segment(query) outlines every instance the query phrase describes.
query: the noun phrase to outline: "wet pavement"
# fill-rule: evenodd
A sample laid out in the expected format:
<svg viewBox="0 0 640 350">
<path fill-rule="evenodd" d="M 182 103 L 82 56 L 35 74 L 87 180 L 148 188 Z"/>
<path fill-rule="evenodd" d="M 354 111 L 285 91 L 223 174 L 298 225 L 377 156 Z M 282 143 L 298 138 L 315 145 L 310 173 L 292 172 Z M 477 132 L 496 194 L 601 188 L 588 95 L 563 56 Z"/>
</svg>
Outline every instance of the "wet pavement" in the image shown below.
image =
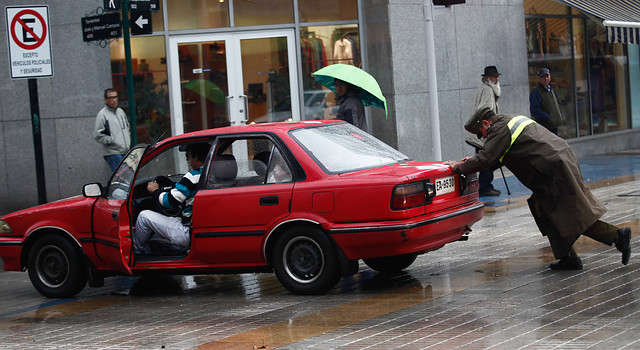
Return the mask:
<svg viewBox="0 0 640 350">
<path fill-rule="evenodd" d="M 611 223 L 632 228 L 632 255 L 629 265 L 621 265 L 618 251 L 581 236 L 575 246 L 585 265 L 583 270 L 553 272 L 547 268 L 553 257 L 546 238 L 540 235 L 526 205 L 529 191 L 505 171 L 511 195 L 507 195 L 499 170 L 493 183 L 503 192 L 499 197 L 482 197 L 488 206 L 485 218 L 475 225 L 468 241 L 452 243 L 437 251 L 420 256 L 410 268 L 396 275 L 376 274 L 361 263 L 359 274 L 342 280 L 332 291 L 320 296 L 293 296 L 281 286 L 273 274 L 258 274 L 152 277 L 144 278 L 122 277 L 108 278 L 103 288 L 86 288 L 77 298 L 57 300 L 44 298 L 33 289 L 26 273 L 0 271 L 0 348 L 65 349 L 449 349 L 635 349 L 640 348 L 640 268 L 640 244 L 637 235 L 640 229 L 640 151 L 581 159 L 581 166 L 585 180 L 596 196 L 609 210 L 602 219 Z"/>
</svg>

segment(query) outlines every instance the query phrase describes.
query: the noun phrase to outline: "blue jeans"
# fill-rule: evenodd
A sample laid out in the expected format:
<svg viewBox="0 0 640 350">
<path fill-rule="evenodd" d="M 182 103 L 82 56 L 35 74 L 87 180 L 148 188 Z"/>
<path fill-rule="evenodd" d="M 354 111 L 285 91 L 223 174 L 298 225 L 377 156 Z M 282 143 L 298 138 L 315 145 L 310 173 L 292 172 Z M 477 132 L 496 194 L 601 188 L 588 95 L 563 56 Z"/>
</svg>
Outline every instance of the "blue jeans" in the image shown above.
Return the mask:
<svg viewBox="0 0 640 350">
<path fill-rule="evenodd" d="M 485 193 L 490 191 L 494 189 L 492 182 L 494 179 L 494 175 L 493 170 L 489 169 L 484 169 L 479 171 L 478 179 L 479 181 L 479 192 L 481 193 Z M 476 154 L 481 150 L 477 148 L 476 148 Z"/>
<path fill-rule="evenodd" d="M 109 165 L 112 171 L 116 171 L 115 170 L 124 157 L 124 154 L 116 154 L 114 155 L 105 155 L 104 158 Z"/>
</svg>

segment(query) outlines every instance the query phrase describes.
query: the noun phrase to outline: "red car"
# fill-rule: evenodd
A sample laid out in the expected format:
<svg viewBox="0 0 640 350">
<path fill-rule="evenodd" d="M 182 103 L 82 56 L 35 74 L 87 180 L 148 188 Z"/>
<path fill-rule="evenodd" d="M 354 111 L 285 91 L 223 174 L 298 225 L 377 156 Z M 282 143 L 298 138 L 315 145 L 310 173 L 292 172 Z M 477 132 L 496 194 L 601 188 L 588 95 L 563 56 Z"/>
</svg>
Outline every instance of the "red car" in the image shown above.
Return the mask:
<svg viewBox="0 0 640 350">
<path fill-rule="evenodd" d="M 202 274 L 224 272 L 274 272 L 281 283 L 294 294 L 320 294 L 333 287 L 341 277 L 357 273 L 360 259 L 376 271 L 398 271 L 409 267 L 418 255 L 440 248 L 450 242 L 466 239 L 471 225 L 483 217 L 485 207 L 478 199 L 478 178 L 453 174 L 451 167 L 439 162 L 414 161 L 363 131 L 341 121 L 309 121 L 235 126 L 194 132 L 168 138 L 155 145 L 139 145 L 131 149 L 105 187 L 97 183 L 84 185 L 83 195 L 38 206 L 6 215 L 0 219 L 0 254 L 6 271 L 27 271 L 34 286 L 41 294 L 51 298 L 70 297 L 81 291 L 86 285 L 101 286 L 106 276 L 154 273 L 179 274 Z M 154 242 L 152 255 L 138 256 L 133 253 L 132 236 L 137 215 L 149 205 L 150 197 L 145 185 L 154 178 L 168 188 L 188 171 L 184 151 L 186 144 L 206 142 L 211 144 L 194 199 L 190 246 L 187 250 L 172 247 L 159 240 Z"/>
</svg>

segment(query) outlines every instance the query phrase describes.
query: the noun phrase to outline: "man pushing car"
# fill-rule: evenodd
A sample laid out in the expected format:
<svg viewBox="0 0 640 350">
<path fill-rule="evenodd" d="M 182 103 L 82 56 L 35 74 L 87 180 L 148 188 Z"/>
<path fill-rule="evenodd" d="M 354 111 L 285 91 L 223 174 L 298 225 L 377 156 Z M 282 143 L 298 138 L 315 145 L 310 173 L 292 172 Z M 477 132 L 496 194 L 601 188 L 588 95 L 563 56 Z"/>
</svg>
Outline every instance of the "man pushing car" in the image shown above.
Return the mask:
<svg viewBox="0 0 640 350">
<path fill-rule="evenodd" d="M 540 231 L 548 238 L 555 257 L 558 261 L 551 264 L 550 268 L 556 270 L 582 270 L 582 262 L 573 247 L 574 243 L 581 234 L 610 246 L 614 244 L 622 254 L 622 263 L 626 265 L 629 260 L 631 251 L 630 244 L 631 232 L 630 228 L 619 228 L 599 219 L 606 212 L 606 208 L 596 200 L 588 188 L 584 185 L 577 159 L 567 142 L 532 120 L 524 116 L 496 114 L 486 107 L 478 110 L 467 122 L 464 127 L 468 131 L 486 139 L 483 149 L 473 157 L 468 157 L 460 161 L 448 162 L 456 173 L 470 174 L 502 163 L 527 187 L 533 192 L 528 202 L 532 214 Z"/>
</svg>

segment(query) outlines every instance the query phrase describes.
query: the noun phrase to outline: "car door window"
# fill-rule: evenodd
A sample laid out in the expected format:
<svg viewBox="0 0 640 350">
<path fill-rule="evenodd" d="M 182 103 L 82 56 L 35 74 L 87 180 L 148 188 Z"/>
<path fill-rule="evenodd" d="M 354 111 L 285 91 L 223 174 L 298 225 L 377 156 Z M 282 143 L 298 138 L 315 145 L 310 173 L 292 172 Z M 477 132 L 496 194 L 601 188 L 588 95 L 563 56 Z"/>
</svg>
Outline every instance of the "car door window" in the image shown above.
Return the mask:
<svg viewBox="0 0 640 350">
<path fill-rule="evenodd" d="M 292 182 L 292 173 L 279 150 L 269 138 L 255 137 L 257 138 L 224 139 L 219 142 L 213 160 L 207 183 L 207 189 L 232 187 L 253 186 L 273 183 Z"/>
<path fill-rule="evenodd" d="M 188 163 L 185 156 L 185 151 L 180 151 L 180 144 L 167 149 L 142 166 L 137 177 L 136 183 L 147 182 L 159 176 L 163 176 L 167 177 L 175 182 L 180 180 L 180 179 L 185 173 L 189 171 Z"/>
<path fill-rule="evenodd" d="M 122 200 L 127 200 L 135 174 L 141 159 L 147 147 L 136 147 L 130 151 L 115 172 L 111 179 L 107 188 L 106 195 L 107 199 Z"/>
</svg>

